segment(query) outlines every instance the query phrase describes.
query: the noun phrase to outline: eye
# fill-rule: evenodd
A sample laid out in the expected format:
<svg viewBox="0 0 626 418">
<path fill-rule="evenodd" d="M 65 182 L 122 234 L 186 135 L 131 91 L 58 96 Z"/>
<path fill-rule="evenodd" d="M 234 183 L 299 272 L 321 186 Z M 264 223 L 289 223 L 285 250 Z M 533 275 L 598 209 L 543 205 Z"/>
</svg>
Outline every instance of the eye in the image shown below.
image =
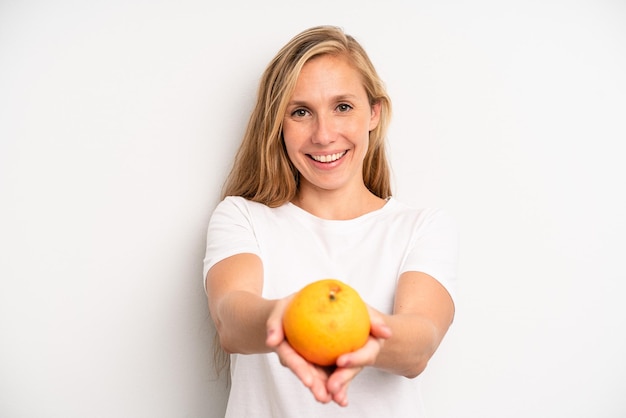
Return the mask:
<svg viewBox="0 0 626 418">
<path fill-rule="evenodd" d="M 308 112 L 306 109 L 300 108 L 295 110 L 290 114 L 294 117 L 303 117 L 307 116 Z"/>
<path fill-rule="evenodd" d="M 342 112 L 347 112 L 352 109 L 352 106 L 348 104 L 344 103 L 342 103 L 338 105 L 337 108 L 338 111 L 344 113 Z"/>
</svg>

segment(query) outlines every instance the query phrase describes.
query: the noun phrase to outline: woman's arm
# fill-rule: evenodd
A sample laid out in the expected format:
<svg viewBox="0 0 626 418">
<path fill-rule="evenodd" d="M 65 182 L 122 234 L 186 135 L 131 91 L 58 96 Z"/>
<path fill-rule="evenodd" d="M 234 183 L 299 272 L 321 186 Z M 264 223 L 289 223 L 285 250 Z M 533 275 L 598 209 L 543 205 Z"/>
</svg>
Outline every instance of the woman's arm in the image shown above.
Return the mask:
<svg viewBox="0 0 626 418">
<path fill-rule="evenodd" d="M 246 253 L 229 257 L 215 264 L 207 274 L 206 281 L 209 309 L 216 326 L 221 346 L 226 352 L 247 354 L 268 352 L 272 351 L 266 344 L 266 323 L 277 301 L 262 298 L 263 278 L 262 262 L 257 255 Z"/>
<path fill-rule="evenodd" d="M 366 346 L 354 352 L 340 356 L 336 363 L 338 367 L 329 378 L 327 387 L 335 402 L 341 405 L 347 405 L 347 391 L 350 381 L 366 366 L 374 366 L 392 373 L 411 378 L 418 376 L 424 369 L 445 335 L 454 317 L 454 304 L 448 292 L 437 280 L 427 274 L 419 272 L 406 272 L 401 276 L 397 287 L 393 313 L 388 316 L 370 308 L 372 336 Z"/>
<path fill-rule="evenodd" d="M 267 300 L 262 297 L 263 273 L 261 260 L 255 254 L 239 254 L 223 260 L 214 265 L 207 274 L 207 289 L 209 308 L 217 329 L 221 346 L 226 352 L 246 354 L 276 352 L 282 365 L 289 368 L 311 391 L 317 400 L 324 403 L 330 402 L 332 398 L 325 386 L 329 376 L 323 369 L 308 362 L 294 351 L 285 339 L 282 327 L 282 318 L 290 296 L 277 300 Z"/>
<path fill-rule="evenodd" d="M 400 278 L 396 292 L 393 315 L 383 315 L 385 323 L 391 328 L 392 336 L 385 343 L 375 362 L 375 366 L 393 373 L 410 378 L 416 377 L 425 369 L 428 362 L 435 352 L 445 335 L 454 318 L 454 305 L 452 299 L 446 289 L 434 278 L 424 273 L 418 272 L 406 272 Z"/>
<path fill-rule="evenodd" d="M 341 405 L 347 405 L 347 388 L 350 382 L 364 366 L 373 366 L 411 378 L 421 373 L 439 345 L 453 319 L 454 307 L 451 297 L 442 285 L 429 275 L 417 272 L 407 272 L 401 276 L 397 288 L 393 314 L 387 316 L 371 309 L 372 321 L 372 336 L 364 348 L 342 356 L 337 360 L 338 369 L 328 377 L 323 370 L 307 362 L 294 352 L 285 340 L 282 330 L 282 315 L 288 299 L 270 300 L 262 298 L 263 275 L 261 260 L 254 254 L 239 254 L 220 261 L 210 269 L 207 275 L 207 289 L 210 312 L 216 325 L 222 347 L 226 352 L 251 354 L 275 351 L 284 366 L 289 367 L 313 393 L 318 401 L 323 402 L 333 400 Z"/>
</svg>

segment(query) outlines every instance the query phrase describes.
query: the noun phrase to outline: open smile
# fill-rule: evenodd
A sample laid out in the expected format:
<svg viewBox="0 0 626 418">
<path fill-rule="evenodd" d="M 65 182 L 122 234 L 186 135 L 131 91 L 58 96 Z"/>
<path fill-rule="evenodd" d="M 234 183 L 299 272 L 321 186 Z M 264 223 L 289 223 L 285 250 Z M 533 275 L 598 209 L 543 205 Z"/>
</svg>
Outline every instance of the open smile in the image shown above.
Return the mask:
<svg viewBox="0 0 626 418">
<path fill-rule="evenodd" d="M 310 158 L 318 162 L 325 163 L 331 163 L 340 159 L 347 153 L 347 150 L 339 153 L 330 154 L 326 155 L 308 155 Z"/>
</svg>

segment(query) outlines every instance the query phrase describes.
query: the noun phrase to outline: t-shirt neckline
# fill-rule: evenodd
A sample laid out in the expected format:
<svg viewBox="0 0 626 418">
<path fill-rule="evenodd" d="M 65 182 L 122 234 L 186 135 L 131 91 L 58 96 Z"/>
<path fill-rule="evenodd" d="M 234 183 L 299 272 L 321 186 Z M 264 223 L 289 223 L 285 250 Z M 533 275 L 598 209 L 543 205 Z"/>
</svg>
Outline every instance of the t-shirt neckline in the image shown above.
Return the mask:
<svg viewBox="0 0 626 418">
<path fill-rule="evenodd" d="M 359 224 L 388 211 L 396 202 L 393 197 L 388 197 L 384 205 L 378 209 L 371 211 L 352 219 L 340 220 L 327 219 L 319 217 L 290 202 L 285 203 L 285 208 L 299 218 L 308 222 L 312 222 L 319 225 L 346 225 L 344 226 Z"/>
</svg>

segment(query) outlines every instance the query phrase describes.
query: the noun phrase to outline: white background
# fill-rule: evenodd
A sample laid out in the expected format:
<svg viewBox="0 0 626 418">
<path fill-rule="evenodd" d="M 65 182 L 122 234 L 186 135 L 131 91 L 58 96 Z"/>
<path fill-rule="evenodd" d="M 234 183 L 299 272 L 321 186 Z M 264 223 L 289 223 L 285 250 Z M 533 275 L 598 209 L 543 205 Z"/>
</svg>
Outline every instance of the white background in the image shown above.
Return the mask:
<svg viewBox="0 0 626 418">
<path fill-rule="evenodd" d="M 0 417 L 221 417 L 224 406 L 224 382 L 213 373 L 211 358 L 212 329 L 201 284 L 201 271 L 206 225 L 251 109 L 260 73 L 279 47 L 301 30 L 317 24 L 339 24 L 363 43 L 387 84 L 396 109 L 389 138 L 396 196 L 411 205 L 444 207 L 459 222 L 462 244 L 456 323 L 423 377 L 430 418 L 572 417 L 616 418 L 626 416 L 626 312 L 623 301 L 626 288 L 626 170 L 623 163 L 626 138 L 626 4 L 622 1 L 417 1 L 215 2 L 195 0 L 169 1 L 0 1 Z"/>
</svg>

